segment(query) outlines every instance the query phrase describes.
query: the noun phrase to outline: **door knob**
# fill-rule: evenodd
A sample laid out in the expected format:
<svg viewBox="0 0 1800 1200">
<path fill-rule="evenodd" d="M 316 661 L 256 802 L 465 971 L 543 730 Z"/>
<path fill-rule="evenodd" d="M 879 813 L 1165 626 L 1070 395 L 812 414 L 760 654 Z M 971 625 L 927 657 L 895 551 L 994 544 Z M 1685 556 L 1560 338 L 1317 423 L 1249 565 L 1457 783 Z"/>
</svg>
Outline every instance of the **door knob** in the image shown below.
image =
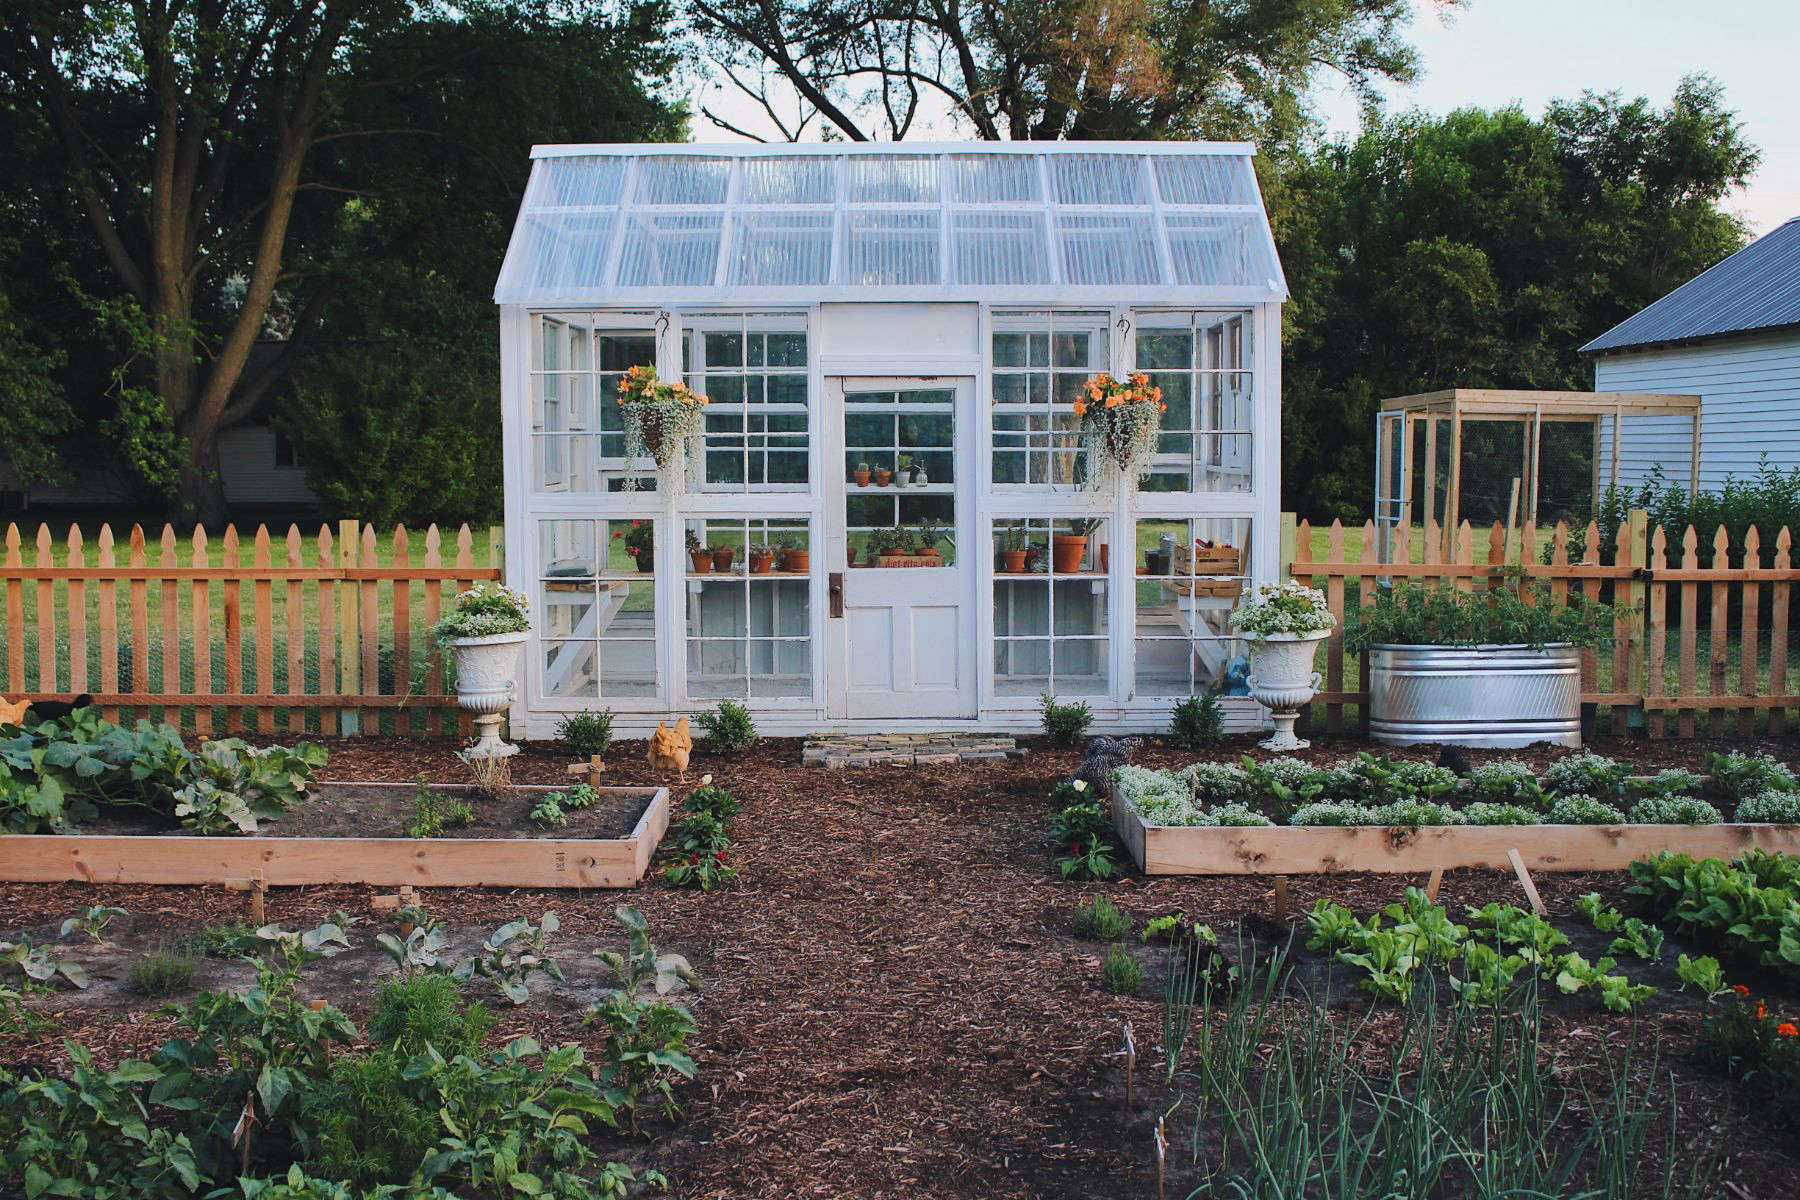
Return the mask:
<svg viewBox="0 0 1800 1200">
<path fill-rule="evenodd" d="M 844 572 L 829 572 L 828 579 L 829 617 L 840 618 L 844 616 Z"/>
</svg>

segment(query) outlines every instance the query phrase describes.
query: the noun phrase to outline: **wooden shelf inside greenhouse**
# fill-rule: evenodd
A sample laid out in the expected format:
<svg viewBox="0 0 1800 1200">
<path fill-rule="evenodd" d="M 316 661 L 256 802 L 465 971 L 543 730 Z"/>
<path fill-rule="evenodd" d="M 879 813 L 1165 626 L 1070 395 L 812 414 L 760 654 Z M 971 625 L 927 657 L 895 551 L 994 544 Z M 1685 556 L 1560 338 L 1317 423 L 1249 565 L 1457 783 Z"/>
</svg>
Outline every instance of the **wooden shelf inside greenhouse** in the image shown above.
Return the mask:
<svg viewBox="0 0 1800 1200">
<path fill-rule="evenodd" d="M 1729 858 L 1752 848 L 1800 854 L 1800 826 L 1762 824 L 1576 826 L 1562 825 L 1379 827 L 1150 827 L 1114 792 L 1111 806 L 1114 826 L 1133 861 L 1145 875 L 1279 875 L 1348 872 L 1411 873 L 1460 868 L 1512 870 L 1508 851 L 1516 850 L 1528 870 L 1552 872 L 1617 871 L 1663 850 L 1676 851 L 1699 857 Z"/>
<path fill-rule="evenodd" d="M 669 824 L 670 800 L 667 788 L 600 788 L 604 792 L 654 793 L 628 836 L 592 839 L 561 837 L 463 838 L 210 836 L 147 834 L 0 835 L 0 881 L 141 884 L 215 884 L 257 881 L 269 886 L 340 884 L 562 888 L 629 888 L 641 881 Z M 357 783 L 351 786 L 414 789 L 416 784 Z M 530 787 L 546 793 L 558 789 Z"/>
</svg>

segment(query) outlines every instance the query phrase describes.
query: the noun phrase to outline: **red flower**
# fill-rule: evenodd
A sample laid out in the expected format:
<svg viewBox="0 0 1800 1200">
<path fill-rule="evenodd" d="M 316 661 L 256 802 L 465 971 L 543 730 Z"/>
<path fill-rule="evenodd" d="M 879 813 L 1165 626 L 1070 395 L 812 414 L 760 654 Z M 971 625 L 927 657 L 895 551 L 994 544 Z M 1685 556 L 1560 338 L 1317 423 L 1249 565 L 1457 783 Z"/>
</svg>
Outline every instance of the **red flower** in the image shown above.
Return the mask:
<svg viewBox="0 0 1800 1200">
<path fill-rule="evenodd" d="M 1081 845 L 1079 841 L 1072 841 L 1070 844 L 1070 852 L 1077 855 L 1081 853 Z"/>
<path fill-rule="evenodd" d="M 1746 985 L 1738 984 L 1730 986 L 1732 991 L 1741 997 L 1748 997 L 1750 990 Z"/>
<path fill-rule="evenodd" d="M 725 851 L 721 850 L 714 853 L 716 861 L 722 863 L 727 860 L 727 855 Z"/>
<path fill-rule="evenodd" d="M 624 535 L 622 530 L 614 530 L 611 536 L 614 539 L 621 539 Z"/>
<path fill-rule="evenodd" d="M 1759 1020 L 1766 1019 L 1768 1015 L 1768 1011 L 1764 1002 L 1758 1001 L 1755 1010 L 1755 1017 Z"/>
<path fill-rule="evenodd" d="M 1778 1035 L 1790 1037 L 1800 1035 L 1800 1029 L 1794 1022 L 1783 1022 L 1778 1026 L 1776 1031 Z"/>
<path fill-rule="evenodd" d="M 699 860 L 699 856 L 698 853 L 690 853 L 689 860 L 690 864 L 698 864 Z"/>
</svg>

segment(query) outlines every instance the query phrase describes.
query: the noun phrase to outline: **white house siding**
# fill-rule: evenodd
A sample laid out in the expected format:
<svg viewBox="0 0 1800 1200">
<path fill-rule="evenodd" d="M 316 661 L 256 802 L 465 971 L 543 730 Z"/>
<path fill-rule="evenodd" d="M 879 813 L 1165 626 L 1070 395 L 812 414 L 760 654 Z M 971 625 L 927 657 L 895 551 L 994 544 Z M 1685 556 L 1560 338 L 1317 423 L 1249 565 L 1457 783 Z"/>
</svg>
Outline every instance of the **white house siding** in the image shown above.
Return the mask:
<svg viewBox="0 0 1800 1200">
<path fill-rule="evenodd" d="M 290 505 L 313 506 L 318 498 L 306 484 L 304 466 L 276 466 L 275 432 L 268 426 L 246 425 L 227 430 L 220 438 L 221 474 L 228 504 L 236 506 Z"/>
<path fill-rule="evenodd" d="M 1595 391 L 1699 394 L 1702 398 L 1700 488 L 1717 491 L 1728 474 L 1743 478 L 1755 472 L 1764 453 L 1772 465 L 1784 471 L 1800 464 L 1800 331 L 1788 330 L 1775 334 L 1718 338 L 1692 345 L 1608 354 L 1595 362 Z M 1667 481 L 1687 485 L 1692 424 L 1685 418 L 1639 418 L 1627 418 L 1620 451 L 1619 482 L 1623 488 L 1641 484 L 1659 463 Z M 1604 422 L 1600 430 L 1599 463 L 1602 486 L 1610 469 L 1612 431 Z"/>
</svg>

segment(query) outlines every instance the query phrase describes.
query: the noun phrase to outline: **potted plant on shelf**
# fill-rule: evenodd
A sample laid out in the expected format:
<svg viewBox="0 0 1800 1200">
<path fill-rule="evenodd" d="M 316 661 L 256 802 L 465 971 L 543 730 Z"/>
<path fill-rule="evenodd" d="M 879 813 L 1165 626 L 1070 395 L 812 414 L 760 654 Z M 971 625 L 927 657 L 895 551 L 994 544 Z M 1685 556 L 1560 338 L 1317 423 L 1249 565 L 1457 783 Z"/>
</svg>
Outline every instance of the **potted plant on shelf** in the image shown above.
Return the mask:
<svg viewBox="0 0 1800 1200">
<path fill-rule="evenodd" d="M 1231 613 L 1230 626 L 1245 638 L 1249 651 L 1249 674 L 1247 680 L 1251 696 L 1270 710 L 1275 726 L 1274 735 L 1260 743 L 1263 748 L 1282 752 L 1306 748 L 1310 743 L 1295 736 L 1293 728 L 1301 707 L 1311 702 L 1321 677 L 1313 668 L 1315 648 L 1337 625 L 1324 593 L 1293 579 L 1279 584 L 1263 584 Z"/>
<path fill-rule="evenodd" d="M 502 741 L 498 734 L 502 716 L 511 703 L 522 643 L 529 637 L 528 596 L 501 583 L 484 581 L 458 595 L 451 610 L 432 627 L 435 640 L 451 652 L 459 707 L 475 714 L 476 742 L 460 753 L 466 762 L 506 758 L 519 749 Z"/>
<path fill-rule="evenodd" d="M 875 468 L 874 473 L 876 486 L 887 487 L 892 477 L 892 471 L 887 467 L 883 466 Z"/>
<path fill-rule="evenodd" d="M 870 536 L 870 547 L 879 547 L 878 560 L 882 566 L 896 565 L 882 560 L 901 558 L 911 551 L 911 533 L 902 527 L 897 526 L 872 532 Z"/>
<path fill-rule="evenodd" d="M 898 455 L 895 485 L 903 487 L 910 484 L 912 475 L 912 460 L 911 455 Z"/>
<path fill-rule="evenodd" d="M 686 549 L 689 554 L 693 572 L 702 574 L 710 572 L 713 566 L 713 557 L 711 552 L 704 544 L 696 533 L 691 529 L 686 532 Z"/>
<path fill-rule="evenodd" d="M 798 536 L 788 535 L 778 540 L 780 559 L 779 569 L 786 572 L 799 573 L 810 573 L 810 552 Z"/>
<path fill-rule="evenodd" d="M 1147 376 L 1139 372 L 1122 380 L 1103 373 L 1089 377 L 1073 406 L 1091 465 L 1086 478 L 1087 487 L 1098 490 L 1106 473 L 1096 468 L 1103 462 L 1111 464 L 1120 477 L 1133 484 L 1148 470 L 1156 451 L 1161 418 L 1167 407 L 1163 401 L 1161 389 L 1151 385 Z"/>
<path fill-rule="evenodd" d="M 665 483 L 671 488 L 679 477 L 685 443 L 699 429 L 708 397 L 692 392 L 685 384 L 662 381 L 652 366 L 635 366 L 626 371 L 617 384 L 617 402 L 622 409 L 626 461 L 651 457 Z M 623 484 L 625 490 L 637 490 L 637 475 L 628 473 Z"/>
<path fill-rule="evenodd" d="M 913 487 L 923 487 L 928 485 L 930 481 L 926 468 L 921 460 L 913 466 L 911 481 Z"/>
<path fill-rule="evenodd" d="M 914 538 L 915 552 L 920 556 L 935 559 L 940 558 L 937 546 L 943 537 L 943 532 L 930 518 L 924 518 L 917 523 Z"/>
<path fill-rule="evenodd" d="M 746 551 L 749 574 L 766 574 L 771 570 L 776 558 L 776 547 L 765 543 L 759 543 L 748 546 Z"/>
<path fill-rule="evenodd" d="M 1001 534 L 1001 546 L 1002 568 L 1004 572 L 1014 574 L 1025 574 L 1027 557 L 1026 538 L 1026 531 L 1023 525 L 1015 523 L 1006 527 Z"/>
<path fill-rule="evenodd" d="M 1405 583 L 1360 611 L 1346 630 L 1346 649 L 1365 656 L 1369 670 L 1371 736 L 1393 746 L 1437 741 L 1479 747 L 1518 747 L 1541 741 L 1580 746 L 1580 651 L 1611 642 L 1616 615 L 1613 608 L 1575 592 L 1560 603 L 1541 585 L 1499 585 L 1471 593 L 1452 586 Z"/>
<path fill-rule="evenodd" d="M 858 487 L 865 487 L 869 486 L 871 475 L 870 465 L 865 461 L 860 461 L 855 465 L 853 476 Z"/>
<path fill-rule="evenodd" d="M 717 573 L 731 573 L 735 551 L 735 547 L 725 545 L 711 548 L 711 563 L 713 571 Z"/>
<path fill-rule="evenodd" d="M 634 519 L 627 530 L 616 531 L 614 536 L 621 538 L 626 553 L 633 559 L 637 573 L 652 574 L 654 563 L 654 522 Z"/>
<path fill-rule="evenodd" d="M 1089 537 L 1099 524 L 1098 518 L 1081 518 L 1069 522 L 1069 532 L 1065 534 L 1053 534 L 1051 539 L 1054 571 L 1058 574 L 1070 574 L 1079 573 L 1085 560 Z"/>
</svg>

